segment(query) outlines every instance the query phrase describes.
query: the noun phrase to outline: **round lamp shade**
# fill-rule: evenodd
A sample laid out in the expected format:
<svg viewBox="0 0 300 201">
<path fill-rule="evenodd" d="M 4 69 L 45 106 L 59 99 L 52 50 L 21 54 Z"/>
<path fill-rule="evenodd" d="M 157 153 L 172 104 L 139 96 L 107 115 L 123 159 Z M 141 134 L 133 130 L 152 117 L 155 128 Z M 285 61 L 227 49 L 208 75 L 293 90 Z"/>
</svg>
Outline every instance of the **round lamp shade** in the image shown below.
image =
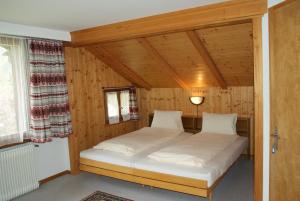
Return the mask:
<svg viewBox="0 0 300 201">
<path fill-rule="evenodd" d="M 200 96 L 191 96 L 190 99 L 191 103 L 195 105 L 199 105 L 203 103 L 204 97 Z"/>
</svg>

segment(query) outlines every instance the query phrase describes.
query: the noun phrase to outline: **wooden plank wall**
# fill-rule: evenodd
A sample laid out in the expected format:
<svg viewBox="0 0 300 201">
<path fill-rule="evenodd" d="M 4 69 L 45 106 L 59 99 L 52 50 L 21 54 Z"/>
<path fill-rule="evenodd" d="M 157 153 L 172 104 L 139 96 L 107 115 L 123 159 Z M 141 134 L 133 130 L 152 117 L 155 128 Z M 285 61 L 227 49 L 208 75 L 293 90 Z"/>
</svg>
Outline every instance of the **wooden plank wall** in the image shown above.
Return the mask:
<svg viewBox="0 0 300 201">
<path fill-rule="evenodd" d="M 230 87 L 227 89 L 222 89 L 218 87 L 212 87 L 205 89 L 198 88 L 194 88 L 191 90 L 187 90 L 180 88 L 154 88 L 149 91 L 144 90 L 140 90 L 140 99 L 142 103 L 140 104 L 140 108 L 143 118 L 141 124 L 139 125 L 144 126 L 148 124 L 148 115 L 156 109 L 163 110 L 179 110 L 183 111 L 184 115 L 196 115 L 196 106 L 190 103 L 189 98 L 192 95 L 202 95 L 206 97 L 203 104 L 199 106 L 199 116 L 203 111 L 207 112 L 222 113 L 237 113 L 241 117 L 248 117 L 252 118 L 252 123 L 253 125 L 254 105 L 254 87 Z M 251 137 L 251 153 L 252 155 L 254 150 L 253 135 L 253 130 L 252 128 Z"/>
<path fill-rule="evenodd" d="M 65 55 L 66 69 L 70 101 L 70 105 L 72 117 L 73 133 L 78 137 L 79 151 L 89 148 L 101 141 L 107 139 L 138 129 L 139 125 L 139 122 L 133 121 L 110 126 L 111 125 L 105 125 L 104 98 L 102 90 L 102 87 L 113 87 L 130 86 L 130 83 L 120 76 L 85 49 L 83 48 L 79 48 L 65 47 Z"/>
</svg>

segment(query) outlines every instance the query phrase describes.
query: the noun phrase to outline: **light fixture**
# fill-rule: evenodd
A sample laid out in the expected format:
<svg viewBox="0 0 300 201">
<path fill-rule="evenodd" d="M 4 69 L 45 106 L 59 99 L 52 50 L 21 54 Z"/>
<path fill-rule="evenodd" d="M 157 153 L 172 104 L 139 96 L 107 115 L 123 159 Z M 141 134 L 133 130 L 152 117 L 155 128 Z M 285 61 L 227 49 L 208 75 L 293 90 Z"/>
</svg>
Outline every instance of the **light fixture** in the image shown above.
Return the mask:
<svg viewBox="0 0 300 201">
<path fill-rule="evenodd" d="M 191 103 L 195 105 L 199 105 L 203 103 L 204 99 L 204 97 L 200 96 L 191 96 L 190 99 Z"/>
<path fill-rule="evenodd" d="M 196 109 L 197 113 L 195 125 L 195 129 L 197 129 L 198 115 L 198 108 L 200 104 L 201 106 L 202 102 L 203 104 L 204 98 L 203 96 L 193 96 L 189 97 L 190 102 L 198 107 Z"/>
</svg>

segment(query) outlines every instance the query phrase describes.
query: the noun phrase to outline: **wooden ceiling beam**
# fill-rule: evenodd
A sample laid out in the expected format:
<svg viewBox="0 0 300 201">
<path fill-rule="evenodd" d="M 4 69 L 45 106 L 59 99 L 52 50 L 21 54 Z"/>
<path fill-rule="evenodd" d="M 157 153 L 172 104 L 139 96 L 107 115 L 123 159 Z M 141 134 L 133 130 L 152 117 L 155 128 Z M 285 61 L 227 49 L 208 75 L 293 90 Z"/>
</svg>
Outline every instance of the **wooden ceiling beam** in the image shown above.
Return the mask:
<svg viewBox="0 0 300 201">
<path fill-rule="evenodd" d="M 73 45 L 78 46 L 82 46 L 100 43 L 136 38 L 145 37 L 152 35 L 163 34 L 173 32 L 185 31 L 187 30 L 196 29 L 202 26 L 227 22 L 239 20 L 250 19 L 256 16 L 260 16 L 267 12 L 267 0 L 233 0 L 226 2 L 193 8 L 158 15 L 122 22 L 86 29 L 71 32 L 71 40 Z"/>
<path fill-rule="evenodd" d="M 190 87 L 177 73 L 174 69 L 160 54 L 150 43 L 146 38 L 137 38 L 138 42 L 147 50 L 147 52 L 151 54 L 155 60 L 163 66 L 163 68 L 161 68 L 161 70 L 168 74 L 179 86 L 185 89 L 189 89 Z"/>
<path fill-rule="evenodd" d="M 151 88 L 151 85 L 135 72 L 121 62 L 112 55 L 105 49 L 102 47 L 98 45 L 93 45 L 95 46 L 89 46 L 85 47 L 86 49 L 103 62 L 110 67 L 116 72 L 136 86 L 144 88 L 148 90 L 152 89 Z"/>
<path fill-rule="evenodd" d="M 216 80 L 221 88 L 227 88 L 227 85 L 222 75 L 218 69 L 216 65 L 210 55 L 206 48 L 200 39 L 198 35 L 195 31 L 188 31 L 186 32 L 190 40 L 201 56 L 209 70 Z"/>
</svg>

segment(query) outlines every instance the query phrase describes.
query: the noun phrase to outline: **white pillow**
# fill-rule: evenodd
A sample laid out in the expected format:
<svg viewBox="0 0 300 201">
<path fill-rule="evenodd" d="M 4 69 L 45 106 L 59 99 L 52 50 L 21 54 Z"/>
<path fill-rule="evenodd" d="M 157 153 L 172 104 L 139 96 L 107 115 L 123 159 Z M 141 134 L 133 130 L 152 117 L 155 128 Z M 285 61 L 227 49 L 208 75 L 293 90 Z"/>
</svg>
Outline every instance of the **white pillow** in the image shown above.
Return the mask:
<svg viewBox="0 0 300 201">
<path fill-rule="evenodd" d="M 151 127 L 158 128 L 162 128 L 177 129 L 181 131 L 185 131 L 184 130 L 181 117 L 182 115 L 182 111 L 163 111 L 155 110 L 154 112 L 154 116 L 152 122 Z"/>
<path fill-rule="evenodd" d="M 203 112 L 202 117 L 202 128 L 201 133 L 213 133 L 224 134 L 233 135 L 237 134 L 236 129 L 237 118 L 237 114 L 236 113 L 230 114 L 219 114 L 209 113 Z"/>
</svg>

